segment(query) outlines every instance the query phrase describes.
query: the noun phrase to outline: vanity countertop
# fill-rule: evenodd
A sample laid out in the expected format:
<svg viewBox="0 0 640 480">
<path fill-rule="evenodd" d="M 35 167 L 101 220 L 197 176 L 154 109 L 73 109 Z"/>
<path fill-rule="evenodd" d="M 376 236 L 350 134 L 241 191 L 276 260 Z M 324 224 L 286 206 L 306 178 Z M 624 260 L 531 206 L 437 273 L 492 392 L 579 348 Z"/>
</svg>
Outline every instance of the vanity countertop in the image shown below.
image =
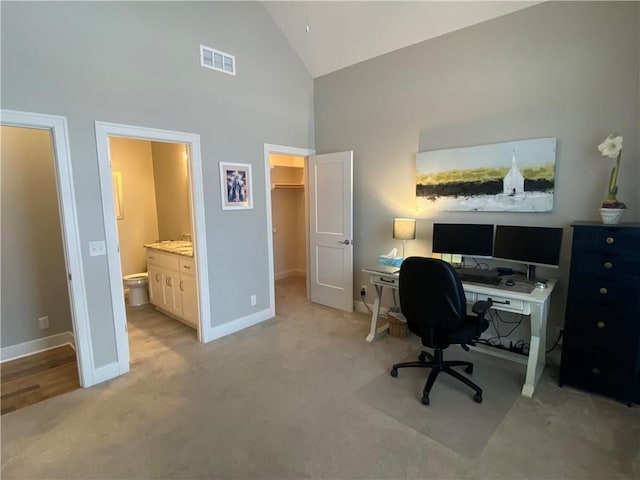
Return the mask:
<svg viewBox="0 0 640 480">
<path fill-rule="evenodd" d="M 145 245 L 143 246 L 147 248 L 165 252 L 172 253 L 180 255 L 189 257 L 193 257 L 193 246 L 192 242 L 188 241 L 164 241 Z"/>
</svg>

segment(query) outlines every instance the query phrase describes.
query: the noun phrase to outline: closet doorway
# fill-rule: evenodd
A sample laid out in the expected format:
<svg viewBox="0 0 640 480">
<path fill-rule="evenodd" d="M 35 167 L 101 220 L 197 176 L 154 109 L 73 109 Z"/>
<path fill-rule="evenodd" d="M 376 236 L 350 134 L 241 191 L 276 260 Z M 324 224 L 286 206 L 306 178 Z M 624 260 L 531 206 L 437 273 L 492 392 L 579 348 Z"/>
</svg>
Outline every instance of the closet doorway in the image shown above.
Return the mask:
<svg viewBox="0 0 640 480">
<path fill-rule="evenodd" d="M 271 153 L 269 159 L 273 250 L 274 278 L 277 293 L 275 307 L 278 314 L 280 310 L 279 299 L 286 297 L 292 300 L 309 298 L 307 276 L 308 254 L 308 205 L 306 161 L 306 157 L 276 153 Z"/>
</svg>

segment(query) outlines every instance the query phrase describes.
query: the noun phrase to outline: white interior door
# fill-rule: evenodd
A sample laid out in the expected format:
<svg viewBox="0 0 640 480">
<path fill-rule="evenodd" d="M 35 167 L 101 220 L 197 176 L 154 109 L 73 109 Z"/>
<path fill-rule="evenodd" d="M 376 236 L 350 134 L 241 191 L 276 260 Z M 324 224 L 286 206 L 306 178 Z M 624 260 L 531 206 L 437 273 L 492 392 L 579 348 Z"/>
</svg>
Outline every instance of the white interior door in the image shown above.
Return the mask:
<svg viewBox="0 0 640 480">
<path fill-rule="evenodd" d="M 309 156 L 310 257 L 310 298 L 312 302 L 351 312 L 353 308 L 353 176 L 353 151 Z"/>
</svg>

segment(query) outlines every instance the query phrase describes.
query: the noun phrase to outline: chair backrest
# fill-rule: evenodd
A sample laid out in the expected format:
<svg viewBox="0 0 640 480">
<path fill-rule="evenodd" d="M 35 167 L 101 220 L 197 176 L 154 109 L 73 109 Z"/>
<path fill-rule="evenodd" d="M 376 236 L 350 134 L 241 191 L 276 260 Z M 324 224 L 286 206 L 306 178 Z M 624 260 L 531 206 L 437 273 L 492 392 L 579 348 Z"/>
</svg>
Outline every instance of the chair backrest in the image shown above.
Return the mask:
<svg viewBox="0 0 640 480">
<path fill-rule="evenodd" d="M 461 282 L 455 270 L 450 264 L 439 259 L 420 257 L 409 257 L 402 262 L 399 277 L 399 294 L 402 313 L 406 318 L 409 329 L 414 333 L 422 337 L 429 336 L 433 329 L 455 329 L 463 320 L 466 316 L 466 299 Z"/>
</svg>

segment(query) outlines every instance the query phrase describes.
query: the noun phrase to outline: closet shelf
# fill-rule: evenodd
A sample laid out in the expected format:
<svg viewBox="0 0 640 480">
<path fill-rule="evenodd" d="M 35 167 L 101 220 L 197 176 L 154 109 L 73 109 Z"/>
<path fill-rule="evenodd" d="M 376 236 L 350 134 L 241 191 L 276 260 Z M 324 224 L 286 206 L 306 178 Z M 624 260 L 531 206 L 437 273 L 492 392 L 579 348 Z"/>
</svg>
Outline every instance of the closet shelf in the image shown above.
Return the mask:
<svg viewBox="0 0 640 480">
<path fill-rule="evenodd" d="M 281 182 L 277 183 L 272 183 L 271 188 L 274 189 L 304 189 L 304 184 L 300 183 L 288 183 Z"/>
</svg>

